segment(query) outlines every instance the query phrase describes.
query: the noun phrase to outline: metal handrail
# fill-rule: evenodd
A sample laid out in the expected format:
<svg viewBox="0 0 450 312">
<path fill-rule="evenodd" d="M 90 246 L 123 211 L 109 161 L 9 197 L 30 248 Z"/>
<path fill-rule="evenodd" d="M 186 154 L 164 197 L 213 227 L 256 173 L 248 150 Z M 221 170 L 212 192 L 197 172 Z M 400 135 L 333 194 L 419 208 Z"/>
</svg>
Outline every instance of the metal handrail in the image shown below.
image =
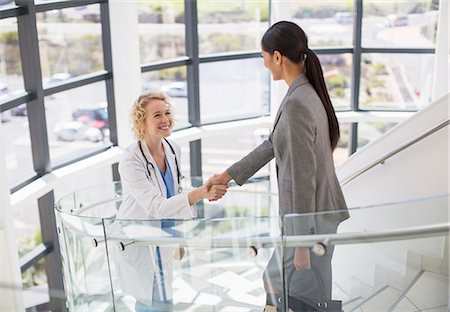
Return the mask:
<svg viewBox="0 0 450 312">
<path fill-rule="evenodd" d="M 419 238 L 432 237 L 450 233 L 450 223 L 442 223 L 429 226 L 411 227 L 400 230 L 388 230 L 373 232 L 345 233 L 331 234 L 307 235 L 298 235 L 278 237 L 232 237 L 210 238 L 200 238 L 166 237 L 144 236 L 131 238 L 125 235 L 115 234 L 108 235 L 107 239 L 120 242 L 126 245 L 133 243 L 145 245 L 174 246 L 180 246 L 202 248 L 209 248 L 213 247 L 218 248 L 245 248 L 251 246 L 258 248 L 265 248 L 276 247 L 281 245 L 285 247 L 313 247 L 319 243 L 323 245 L 336 245 L 370 243 Z"/>
<path fill-rule="evenodd" d="M 434 133 L 449 125 L 450 123 L 450 119 L 448 118 L 432 128 L 421 135 L 413 139 L 398 147 L 392 151 L 387 153 L 382 156 L 377 160 L 357 171 L 349 177 L 345 179 L 341 183 L 341 187 L 345 186 L 348 183 L 367 171 L 379 164 L 383 164 L 388 159 L 422 140 Z"/>
</svg>

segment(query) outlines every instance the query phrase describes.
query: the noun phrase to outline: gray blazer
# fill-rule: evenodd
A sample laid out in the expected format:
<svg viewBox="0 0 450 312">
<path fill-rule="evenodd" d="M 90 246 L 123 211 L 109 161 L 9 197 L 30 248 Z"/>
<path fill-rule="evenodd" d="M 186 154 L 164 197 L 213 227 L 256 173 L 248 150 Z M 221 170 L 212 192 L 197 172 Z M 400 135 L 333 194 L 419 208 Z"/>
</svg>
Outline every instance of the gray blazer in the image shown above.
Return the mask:
<svg viewBox="0 0 450 312">
<path fill-rule="evenodd" d="M 287 225 L 286 231 L 295 234 L 327 233 L 330 225 L 334 225 L 334 230 L 340 222 L 348 218 L 347 206 L 336 175 L 333 160 L 326 112 L 319 97 L 305 75 L 303 74 L 295 79 L 289 88 L 278 110 L 270 137 L 241 160 L 231 166 L 227 171 L 238 185 L 242 185 L 262 167 L 275 157 L 276 161 L 279 197 L 279 212 L 281 216 L 293 213 L 314 213 L 324 211 L 342 210 L 339 213 L 330 213 L 311 215 L 299 218 L 295 224 Z"/>
</svg>

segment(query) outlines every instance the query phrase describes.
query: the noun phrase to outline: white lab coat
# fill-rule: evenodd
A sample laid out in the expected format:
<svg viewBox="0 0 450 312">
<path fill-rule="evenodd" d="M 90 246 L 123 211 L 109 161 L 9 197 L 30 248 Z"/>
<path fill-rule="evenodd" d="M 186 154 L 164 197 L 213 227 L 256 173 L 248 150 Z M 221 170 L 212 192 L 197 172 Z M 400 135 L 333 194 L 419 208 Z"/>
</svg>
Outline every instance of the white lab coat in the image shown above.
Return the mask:
<svg viewBox="0 0 450 312">
<path fill-rule="evenodd" d="M 141 141 L 143 151 L 148 161 L 152 163 L 155 169 L 149 166 L 150 176 L 147 168 L 146 162 L 139 148 L 138 141 L 127 147 L 119 163 L 119 171 L 122 183 L 123 199 L 116 217 L 116 224 L 127 224 L 119 220 L 184 219 L 190 219 L 196 216 L 196 211 L 194 207 L 189 205 L 187 193 L 177 193 L 179 188 L 174 154 L 168 144 L 163 140 L 165 154 L 172 172 L 174 184 L 174 196 L 168 199 L 165 185 L 156 163 L 151 155 L 146 143 Z M 157 263 L 155 259 L 155 246 L 146 246 L 135 244 L 130 244 L 121 252 L 115 245 L 116 272 L 119 285 L 122 291 L 144 304 L 151 305 L 153 290 L 153 280 L 155 271 L 159 281 L 159 276 Z M 160 247 L 161 257 L 164 273 L 164 279 L 166 287 L 166 296 L 168 300 L 172 299 L 172 285 L 173 277 L 172 262 L 175 249 L 168 247 Z M 178 164 L 180 164 L 180 148 L 175 142 L 169 141 L 176 153 Z"/>
</svg>

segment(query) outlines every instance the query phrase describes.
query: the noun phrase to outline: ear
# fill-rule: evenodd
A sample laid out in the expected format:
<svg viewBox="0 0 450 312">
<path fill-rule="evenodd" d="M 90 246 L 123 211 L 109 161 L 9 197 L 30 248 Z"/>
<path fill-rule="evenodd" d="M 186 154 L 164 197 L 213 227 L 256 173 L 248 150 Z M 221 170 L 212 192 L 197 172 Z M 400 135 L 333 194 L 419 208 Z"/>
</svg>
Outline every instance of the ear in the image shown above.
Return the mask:
<svg viewBox="0 0 450 312">
<path fill-rule="evenodd" d="M 279 65 L 281 63 L 282 59 L 282 54 L 277 50 L 275 50 L 273 54 L 273 55 L 275 58 L 276 64 Z"/>
</svg>

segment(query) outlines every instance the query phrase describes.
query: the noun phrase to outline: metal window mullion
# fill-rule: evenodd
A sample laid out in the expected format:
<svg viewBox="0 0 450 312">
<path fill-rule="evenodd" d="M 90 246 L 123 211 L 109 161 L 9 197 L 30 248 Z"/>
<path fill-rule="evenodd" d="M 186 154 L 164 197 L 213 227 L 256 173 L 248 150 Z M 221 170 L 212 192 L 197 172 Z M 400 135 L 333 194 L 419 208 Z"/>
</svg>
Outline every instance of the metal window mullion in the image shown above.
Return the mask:
<svg viewBox="0 0 450 312">
<path fill-rule="evenodd" d="M 108 117 L 108 122 L 110 134 L 109 133 L 110 140 L 114 146 L 118 146 L 118 136 L 116 115 L 115 106 L 114 84 L 113 77 L 113 66 L 112 55 L 111 42 L 110 23 L 108 2 L 103 2 L 105 3 L 100 3 L 101 23 L 102 31 L 102 38 L 103 54 L 104 68 L 111 75 L 105 81 L 106 88 L 106 92 Z"/>
<path fill-rule="evenodd" d="M 71 0 L 67 0 L 65 1 L 61 1 L 45 3 L 45 2 L 37 4 L 36 5 L 36 12 L 44 12 L 54 10 L 59 10 L 76 7 L 85 6 L 103 2 L 107 2 L 109 0 L 77 0 L 75 1 Z"/>
<path fill-rule="evenodd" d="M 200 126 L 201 124 L 199 93 L 199 61 L 198 38 L 197 0 L 185 0 L 185 22 L 186 54 L 190 61 L 187 66 L 187 77 L 188 99 L 188 121 L 193 126 Z M 202 140 L 196 140 L 191 142 L 190 143 L 190 171 L 191 177 L 202 177 L 201 141 Z M 199 212 L 199 216 L 203 213 Z"/>
<path fill-rule="evenodd" d="M 362 48 L 361 44 L 362 40 L 362 15 L 363 13 L 362 0 L 355 0 L 354 4 L 356 11 L 356 16 L 354 24 L 354 36 L 353 41 L 354 45 L 353 52 L 352 88 L 351 97 L 351 108 L 354 112 L 359 110 L 359 91 L 360 85 L 361 63 L 361 58 Z"/>
<path fill-rule="evenodd" d="M 188 99 L 188 111 L 189 115 L 188 120 L 193 126 L 198 126 L 201 124 L 200 115 L 199 90 L 199 62 L 198 39 L 198 30 L 197 7 L 197 0 L 185 0 L 185 20 L 186 54 L 189 58 L 190 62 L 187 66 L 187 77 Z"/>
<path fill-rule="evenodd" d="M 8 18 L 15 17 L 22 15 L 26 15 L 28 13 L 26 7 L 16 7 L 18 8 L 14 8 L 8 9 L 0 10 L 0 20 Z"/>
<path fill-rule="evenodd" d="M 353 45 L 354 43 L 353 52 L 352 76 L 351 97 L 351 111 L 359 111 L 360 80 L 361 78 L 361 64 L 362 42 L 362 27 L 363 7 L 362 0 L 355 0 L 354 2 L 356 17 L 354 20 Z M 349 155 L 353 154 L 357 148 L 357 123 L 351 123 L 350 128 L 348 142 L 348 149 Z"/>
<path fill-rule="evenodd" d="M 41 70 L 36 15 L 34 1 L 24 0 L 16 0 L 16 5 L 27 7 L 28 15 L 17 16 L 20 55 L 22 67 L 22 73 L 26 92 L 33 94 L 33 99 L 27 103 L 27 111 L 29 126 L 31 145 L 31 149 L 34 169 L 38 175 L 42 175 L 51 171 L 50 157 L 48 141 L 43 88 L 42 83 L 42 75 Z"/>
<path fill-rule="evenodd" d="M 50 299 L 50 311 L 67 311 L 66 304 L 66 299 L 64 293 L 64 286 L 62 272 L 62 263 L 60 253 L 60 248 L 58 238 L 54 208 L 53 209 L 55 203 L 53 191 L 52 191 L 38 199 L 39 214 L 40 218 L 42 243 L 46 246 L 50 246 L 52 252 L 45 256 L 45 269 L 46 273 Z"/>
</svg>

